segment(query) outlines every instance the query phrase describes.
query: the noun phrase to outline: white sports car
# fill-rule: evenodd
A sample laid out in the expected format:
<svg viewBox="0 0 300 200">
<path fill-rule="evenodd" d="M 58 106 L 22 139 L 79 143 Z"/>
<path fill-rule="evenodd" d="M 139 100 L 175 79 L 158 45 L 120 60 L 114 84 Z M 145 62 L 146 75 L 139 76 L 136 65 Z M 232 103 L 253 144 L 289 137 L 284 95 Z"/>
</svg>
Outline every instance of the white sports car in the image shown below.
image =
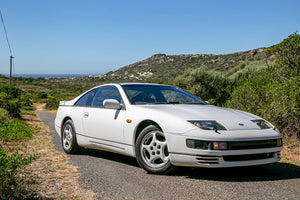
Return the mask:
<svg viewBox="0 0 300 200">
<path fill-rule="evenodd" d="M 280 133 L 273 125 L 261 118 L 252 114 L 241 111 L 213 106 L 175 87 L 157 84 L 135 83 L 121 83 L 117 84 L 107 84 L 95 87 L 72 100 L 60 102 L 55 121 L 56 130 L 61 138 L 63 148 L 66 153 L 78 153 L 85 147 L 111 151 L 135 157 L 141 167 L 150 173 L 166 173 L 174 166 L 210 167 L 212 168 L 246 166 L 274 163 L 280 160 L 280 152 L 282 148 L 282 138 Z"/>
</svg>

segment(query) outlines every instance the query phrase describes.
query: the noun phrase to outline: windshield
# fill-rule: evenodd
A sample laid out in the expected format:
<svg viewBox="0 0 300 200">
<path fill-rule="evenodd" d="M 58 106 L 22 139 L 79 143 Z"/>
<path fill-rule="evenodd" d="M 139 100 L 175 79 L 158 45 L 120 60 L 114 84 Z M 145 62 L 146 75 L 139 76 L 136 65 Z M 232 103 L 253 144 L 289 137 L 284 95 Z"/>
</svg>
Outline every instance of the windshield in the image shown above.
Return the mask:
<svg viewBox="0 0 300 200">
<path fill-rule="evenodd" d="M 122 86 L 129 99 L 130 103 L 135 105 L 154 104 L 206 104 L 205 102 L 195 97 L 190 94 L 175 87 L 162 85 L 124 85 Z"/>
</svg>

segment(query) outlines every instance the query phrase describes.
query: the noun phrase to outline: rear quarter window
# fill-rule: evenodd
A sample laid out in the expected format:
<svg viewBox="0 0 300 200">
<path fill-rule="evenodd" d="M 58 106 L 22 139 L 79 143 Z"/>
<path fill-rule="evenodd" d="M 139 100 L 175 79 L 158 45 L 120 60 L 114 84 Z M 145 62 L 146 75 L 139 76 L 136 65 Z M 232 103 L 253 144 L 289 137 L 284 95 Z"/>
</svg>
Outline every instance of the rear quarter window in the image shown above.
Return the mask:
<svg viewBox="0 0 300 200">
<path fill-rule="evenodd" d="M 93 98 L 95 94 L 95 90 L 93 90 L 89 92 L 82 96 L 75 104 L 75 106 L 88 106 L 90 105 Z"/>
</svg>

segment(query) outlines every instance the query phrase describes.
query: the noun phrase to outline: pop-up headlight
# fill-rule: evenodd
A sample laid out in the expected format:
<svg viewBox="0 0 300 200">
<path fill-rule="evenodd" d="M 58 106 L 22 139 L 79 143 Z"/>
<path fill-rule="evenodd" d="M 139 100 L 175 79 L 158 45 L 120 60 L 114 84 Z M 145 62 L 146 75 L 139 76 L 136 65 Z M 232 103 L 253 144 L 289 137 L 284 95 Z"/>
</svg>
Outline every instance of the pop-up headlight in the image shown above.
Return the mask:
<svg viewBox="0 0 300 200">
<path fill-rule="evenodd" d="M 198 127 L 199 128 L 206 130 L 226 130 L 226 128 L 217 122 L 212 120 L 208 121 L 198 120 L 190 120 L 187 122 L 189 122 Z"/>
<path fill-rule="evenodd" d="M 269 123 L 266 121 L 262 119 L 258 119 L 256 120 L 250 120 L 255 123 L 256 123 L 256 125 L 260 127 L 262 129 L 269 129 L 274 127 Z"/>
</svg>

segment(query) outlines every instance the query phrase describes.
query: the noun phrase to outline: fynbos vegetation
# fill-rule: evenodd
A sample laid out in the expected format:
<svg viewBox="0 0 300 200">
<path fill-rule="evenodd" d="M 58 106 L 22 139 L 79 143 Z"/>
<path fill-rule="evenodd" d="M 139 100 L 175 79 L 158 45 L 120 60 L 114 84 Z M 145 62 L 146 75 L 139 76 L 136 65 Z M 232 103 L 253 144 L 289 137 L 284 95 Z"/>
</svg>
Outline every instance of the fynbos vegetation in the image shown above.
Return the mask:
<svg viewBox="0 0 300 200">
<path fill-rule="evenodd" d="M 25 156 L 25 157 L 16 150 L 15 149 L 18 144 L 31 138 L 32 136 L 31 130 L 27 123 L 22 120 L 20 116 L 20 109 L 24 104 L 20 95 L 22 90 L 15 88 L 1 87 L 0 90 L 1 91 L 0 96 L 0 167 L 0 199 L 31 199 L 35 198 L 35 193 L 32 188 L 28 189 L 28 188 L 32 183 L 33 180 L 22 173 L 22 169 L 27 165 L 32 162 L 35 156 Z"/>
<path fill-rule="evenodd" d="M 233 90 L 231 97 L 227 102 L 227 106 L 245 110 L 254 113 L 263 117 L 275 124 L 282 132 L 286 136 L 300 139 L 300 78 L 299 74 L 300 64 L 300 37 L 296 32 L 284 40 L 279 44 L 269 48 L 266 51 L 268 56 L 275 54 L 277 59 L 275 64 L 271 65 L 260 73 L 254 74 L 248 79 L 243 82 Z"/>
<path fill-rule="evenodd" d="M 213 70 L 205 66 L 186 70 L 184 74 L 180 75 L 174 80 L 174 84 L 189 91 L 190 92 L 209 101 L 213 104 L 234 108 L 250 112 L 265 118 L 276 125 L 282 132 L 284 136 L 300 139 L 300 79 L 299 75 L 300 63 L 300 38 L 298 34 L 294 33 L 277 45 L 265 49 L 267 60 L 261 61 L 248 61 L 242 62 L 228 70 L 224 72 Z M 276 59 L 274 63 L 274 56 Z"/>
</svg>

